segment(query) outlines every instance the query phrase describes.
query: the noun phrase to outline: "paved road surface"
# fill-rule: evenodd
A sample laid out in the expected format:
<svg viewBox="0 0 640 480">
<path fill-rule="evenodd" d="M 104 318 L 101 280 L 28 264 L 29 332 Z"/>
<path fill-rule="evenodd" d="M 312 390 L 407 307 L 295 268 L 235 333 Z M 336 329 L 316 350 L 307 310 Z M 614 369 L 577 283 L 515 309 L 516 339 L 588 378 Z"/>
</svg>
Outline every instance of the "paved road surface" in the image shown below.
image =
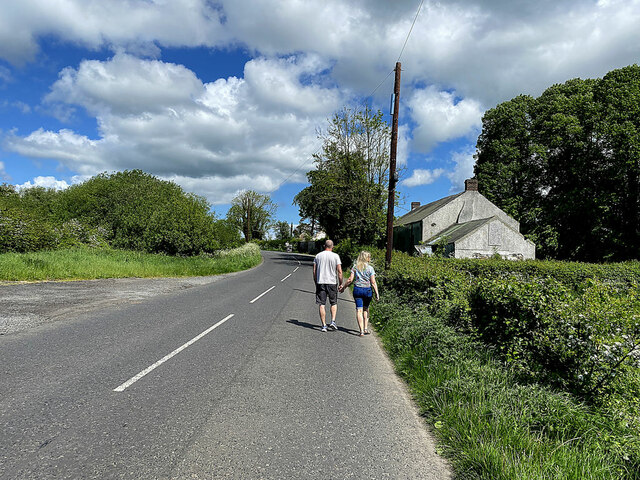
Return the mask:
<svg viewBox="0 0 640 480">
<path fill-rule="evenodd" d="M 450 479 L 446 464 L 434 454 L 433 443 L 374 336 L 357 337 L 351 296 L 340 296 L 337 332 L 320 333 L 314 300 L 310 258 L 292 254 L 264 253 L 265 262 L 257 268 L 210 283 L 125 303 L 117 302 L 83 314 L 76 308 L 68 316 L 0 336 L 0 479 L 76 479 L 83 478 L 170 479 L 351 479 Z M 15 296 L 15 287 L 0 286 L 0 309 L 9 292 Z M 24 291 L 38 286 L 23 285 Z"/>
</svg>

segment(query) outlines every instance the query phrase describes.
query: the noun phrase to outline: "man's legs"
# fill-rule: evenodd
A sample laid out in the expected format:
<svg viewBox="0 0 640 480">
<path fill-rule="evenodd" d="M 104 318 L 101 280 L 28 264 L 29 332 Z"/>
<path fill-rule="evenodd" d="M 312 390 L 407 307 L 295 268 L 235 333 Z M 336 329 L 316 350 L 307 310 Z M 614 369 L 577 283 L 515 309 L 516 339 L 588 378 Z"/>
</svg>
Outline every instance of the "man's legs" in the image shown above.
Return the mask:
<svg viewBox="0 0 640 480">
<path fill-rule="evenodd" d="M 324 328 L 326 325 L 326 315 L 325 306 L 324 304 L 320 304 L 319 307 L 319 314 L 322 325 Z"/>
<path fill-rule="evenodd" d="M 337 304 L 335 304 L 330 306 L 331 318 L 332 323 L 335 323 L 335 321 L 337 314 Z"/>
</svg>

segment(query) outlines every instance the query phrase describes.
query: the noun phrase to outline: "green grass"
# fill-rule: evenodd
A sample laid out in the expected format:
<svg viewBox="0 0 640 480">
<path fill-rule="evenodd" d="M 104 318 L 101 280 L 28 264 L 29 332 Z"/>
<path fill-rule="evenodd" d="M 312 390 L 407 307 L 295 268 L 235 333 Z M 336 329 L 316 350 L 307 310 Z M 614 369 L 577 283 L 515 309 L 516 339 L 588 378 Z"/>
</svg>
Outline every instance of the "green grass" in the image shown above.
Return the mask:
<svg viewBox="0 0 640 480">
<path fill-rule="evenodd" d="M 261 262 L 260 248 L 254 244 L 248 244 L 238 248 L 220 252 L 212 256 L 176 257 L 121 250 L 79 248 L 19 254 L 10 253 L 0 254 L 0 280 L 7 281 L 79 280 L 84 279 L 139 277 L 173 277 L 215 275 L 243 270 L 256 266 Z"/>
<path fill-rule="evenodd" d="M 372 321 L 396 365 L 397 371 L 405 378 L 422 413 L 437 436 L 439 453 L 450 459 L 458 479 L 515 480 L 560 479 L 591 480 L 640 479 L 640 432 L 608 409 L 585 403 L 569 395 L 535 383 L 522 384 L 518 377 L 495 358 L 487 347 L 458 332 L 439 319 L 429 315 L 424 307 L 411 308 L 388 295 L 372 307 Z"/>
</svg>

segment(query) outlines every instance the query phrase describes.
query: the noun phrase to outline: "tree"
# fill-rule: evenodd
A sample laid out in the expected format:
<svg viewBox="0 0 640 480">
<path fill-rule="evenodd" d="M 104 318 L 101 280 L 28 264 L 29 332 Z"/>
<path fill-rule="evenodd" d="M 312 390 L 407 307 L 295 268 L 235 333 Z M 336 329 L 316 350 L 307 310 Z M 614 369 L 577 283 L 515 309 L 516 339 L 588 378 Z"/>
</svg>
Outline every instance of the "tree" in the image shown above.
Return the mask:
<svg viewBox="0 0 640 480">
<path fill-rule="evenodd" d="M 521 221 L 521 231 L 536 242 L 540 256 L 584 261 L 621 260 L 639 258 L 640 235 L 640 67 L 634 65 L 608 73 L 603 79 L 591 80 L 574 79 L 548 88 L 539 98 L 520 96 L 499 105 L 484 114 L 482 132 L 478 140 L 475 170 L 483 194 L 512 216 Z"/>
<path fill-rule="evenodd" d="M 227 219 L 239 229 L 242 231 L 246 242 L 256 239 L 262 239 L 270 227 L 272 219 L 276 209 L 276 205 L 272 203 L 269 195 L 260 194 L 252 190 L 244 190 L 233 198 L 231 206 L 227 214 Z"/>
<path fill-rule="evenodd" d="M 325 133 L 319 133 L 324 142 L 321 154 L 314 155 L 316 169 L 306 175 L 311 186 L 304 188 L 293 200 L 299 207 L 301 217 L 317 222 L 329 237 L 337 241 L 349 238 L 360 244 L 374 244 L 384 238 L 386 221 L 386 194 L 388 186 L 389 160 L 388 150 L 390 134 L 389 126 L 383 120 L 381 111 L 374 114 L 370 109 L 356 110 L 345 108 L 333 116 Z"/>
<path fill-rule="evenodd" d="M 482 118 L 483 128 L 477 142 L 475 174 L 483 194 L 507 213 L 520 221 L 522 231 L 538 245 L 538 254 L 543 256 L 555 250 L 557 231 L 548 228 L 541 207 L 542 198 L 546 189 L 540 185 L 540 181 L 546 159 L 544 147 L 538 145 L 533 133 L 533 110 L 536 103 L 535 99 L 529 96 L 521 95 L 486 112 Z"/>
<path fill-rule="evenodd" d="M 276 239 L 281 240 L 286 240 L 292 237 L 291 227 L 289 223 L 285 221 L 277 221 L 274 226 Z"/>
<path fill-rule="evenodd" d="M 308 239 L 312 238 L 314 233 L 313 228 L 311 224 L 304 222 L 302 222 L 295 227 L 293 232 L 295 237 L 302 239 Z"/>
</svg>

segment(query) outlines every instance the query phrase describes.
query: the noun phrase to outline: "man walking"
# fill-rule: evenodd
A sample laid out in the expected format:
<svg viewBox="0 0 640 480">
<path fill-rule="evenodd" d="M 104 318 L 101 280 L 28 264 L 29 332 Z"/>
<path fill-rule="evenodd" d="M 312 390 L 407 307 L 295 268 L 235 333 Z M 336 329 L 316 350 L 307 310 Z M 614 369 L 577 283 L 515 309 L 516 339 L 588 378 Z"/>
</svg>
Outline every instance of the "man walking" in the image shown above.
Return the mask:
<svg viewBox="0 0 640 480">
<path fill-rule="evenodd" d="M 333 252 L 333 241 L 327 239 L 324 246 L 326 249 L 315 256 L 313 270 L 314 280 L 316 287 L 316 302 L 319 306 L 319 313 L 322 326 L 322 332 L 327 332 L 325 304 L 328 297 L 330 303 L 331 321 L 329 328 L 337 331 L 337 326 L 335 322 L 337 311 L 338 284 L 342 285 L 343 279 L 343 274 L 339 255 Z"/>
</svg>

